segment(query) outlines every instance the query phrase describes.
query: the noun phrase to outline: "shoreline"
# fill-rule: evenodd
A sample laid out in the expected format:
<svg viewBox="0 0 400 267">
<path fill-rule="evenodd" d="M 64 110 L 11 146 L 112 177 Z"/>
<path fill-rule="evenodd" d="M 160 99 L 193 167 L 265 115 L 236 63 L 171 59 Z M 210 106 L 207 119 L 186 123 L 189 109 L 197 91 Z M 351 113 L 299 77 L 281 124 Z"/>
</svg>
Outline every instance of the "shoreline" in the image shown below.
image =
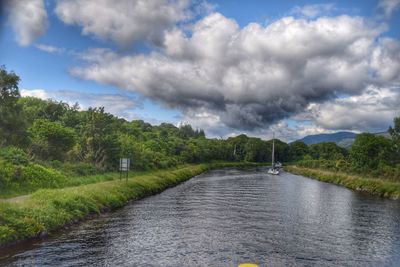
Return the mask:
<svg viewBox="0 0 400 267">
<path fill-rule="evenodd" d="M 310 168 L 300 167 L 295 165 L 284 166 L 284 170 L 297 175 L 301 175 L 313 179 L 324 182 L 326 182 L 346 187 L 355 191 L 368 193 L 368 194 L 390 199 L 395 200 L 400 199 L 400 183 L 385 180 L 377 178 L 364 178 L 360 176 L 348 174 L 340 172 L 336 172 L 319 169 L 314 169 Z"/>
<path fill-rule="evenodd" d="M 175 186 L 205 172 L 210 170 L 231 167 L 242 168 L 262 166 L 266 164 L 243 162 L 229 162 L 225 163 L 213 163 L 193 165 L 181 167 L 174 170 L 161 170 L 156 174 L 152 173 L 131 177 L 127 180 L 116 180 L 59 189 L 41 189 L 30 195 L 22 201 L 17 203 L 0 202 L 0 248 L 7 249 L 20 245 L 25 242 L 32 242 L 45 239 L 48 235 L 64 230 L 106 213 L 120 208 L 133 201 L 157 194 L 167 189 Z"/>
</svg>

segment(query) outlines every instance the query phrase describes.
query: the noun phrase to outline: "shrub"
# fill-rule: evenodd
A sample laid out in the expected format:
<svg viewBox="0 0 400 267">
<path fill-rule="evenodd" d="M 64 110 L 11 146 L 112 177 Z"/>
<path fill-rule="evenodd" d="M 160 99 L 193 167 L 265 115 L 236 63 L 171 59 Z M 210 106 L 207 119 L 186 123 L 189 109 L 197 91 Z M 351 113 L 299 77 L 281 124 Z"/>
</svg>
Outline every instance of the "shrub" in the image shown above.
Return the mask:
<svg viewBox="0 0 400 267">
<path fill-rule="evenodd" d="M 45 188 L 56 188 L 62 185 L 66 181 L 66 177 L 59 172 L 55 170 L 47 168 L 37 164 L 30 164 L 23 168 L 20 179 L 21 179 L 21 183 L 26 184 L 27 187 L 32 189 Z"/>
<path fill-rule="evenodd" d="M 64 175 L 57 171 L 37 164 L 29 164 L 25 166 L 19 165 L 14 165 L 8 162 L 0 161 L 0 191 L 1 195 L 5 196 L 12 195 L 18 192 L 18 194 L 24 194 L 32 192 L 40 188 L 58 188 L 66 184 L 67 179 Z"/>
<path fill-rule="evenodd" d="M 28 155 L 21 149 L 13 146 L 9 146 L 0 150 L 0 156 L 4 158 L 7 161 L 13 164 L 18 165 L 25 165 L 29 162 Z"/>
<path fill-rule="evenodd" d="M 3 189 L 9 185 L 12 181 L 13 175 L 14 175 L 15 167 L 10 163 L 2 161 L 0 161 L 0 183 L 1 189 Z"/>
</svg>

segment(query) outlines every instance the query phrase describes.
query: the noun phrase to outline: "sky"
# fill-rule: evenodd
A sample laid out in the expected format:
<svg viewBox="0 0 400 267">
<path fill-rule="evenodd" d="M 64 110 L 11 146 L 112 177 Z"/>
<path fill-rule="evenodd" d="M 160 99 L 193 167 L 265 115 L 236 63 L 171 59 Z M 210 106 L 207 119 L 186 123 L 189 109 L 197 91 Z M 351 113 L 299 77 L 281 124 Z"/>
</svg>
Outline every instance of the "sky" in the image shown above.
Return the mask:
<svg viewBox="0 0 400 267">
<path fill-rule="evenodd" d="M 211 0 L 2 0 L 0 16 L 0 64 L 21 76 L 20 89 L 22 95 L 73 103 L 78 102 L 81 108 L 104 106 L 106 111 L 129 120 L 140 119 L 153 124 L 168 122 L 177 125 L 188 122 L 195 128 L 203 128 L 208 137 L 225 138 L 243 133 L 269 140 L 273 131 L 280 140 L 292 141 L 310 134 L 327 133 L 339 131 L 370 132 L 385 132 L 395 118 L 400 115 L 400 0 L 309 1 Z"/>
</svg>

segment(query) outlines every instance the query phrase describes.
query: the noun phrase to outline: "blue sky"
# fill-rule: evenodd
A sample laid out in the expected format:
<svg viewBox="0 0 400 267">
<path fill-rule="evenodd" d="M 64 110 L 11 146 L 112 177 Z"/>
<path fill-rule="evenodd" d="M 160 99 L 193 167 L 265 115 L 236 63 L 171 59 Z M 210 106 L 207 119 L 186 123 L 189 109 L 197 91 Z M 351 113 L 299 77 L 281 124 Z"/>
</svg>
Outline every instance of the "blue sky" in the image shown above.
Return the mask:
<svg viewBox="0 0 400 267">
<path fill-rule="evenodd" d="M 5 4 L 0 33 L 0 63 L 21 76 L 20 88 L 23 94 L 72 102 L 78 101 L 83 108 L 93 105 L 102 105 L 110 112 L 128 119 L 142 119 L 155 124 L 165 121 L 176 124 L 186 122 L 205 129 L 209 136 L 228 136 L 243 133 L 267 138 L 274 130 L 288 141 L 308 134 L 341 130 L 362 131 L 384 131 L 394 116 L 399 115 L 398 104 L 400 66 L 390 53 L 398 54 L 400 34 L 400 0 L 320 1 L 263 1 L 259 0 L 199 1 L 147 1 L 139 11 L 132 6 L 139 1 L 122 0 L 119 7 L 106 0 L 91 3 L 103 13 L 97 16 L 93 7 L 80 0 L 45 1 L 32 0 L 28 6 L 15 3 Z M 317 79 L 316 74 L 300 73 L 297 80 L 293 78 L 298 73 L 289 66 L 299 64 L 299 68 L 316 64 L 332 65 L 328 71 L 336 70 L 339 66 L 355 75 L 337 73 L 335 77 L 350 80 L 343 82 L 332 81 L 325 83 Z M 332 40 L 323 40 L 328 45 L 337 45 L 337 51 L 333 48 L 328 51 L 322 47 L 312 48 L 314 37 L 316 43 L 327 36 L 320 29 L 332 31 Z M 341 61 L 344 56 L 341 51 L 352 50 L 353 61 Z M 355 122 L 343 115 L 340 120 L 331 114 L 348 114 L 353 111 Z M 341 29 L 356 29 L 346 37 Z M 382 111 L 381 116 L 367 116 L 377 110 Z M 230 56 L 236 62 L 229 65 L 224 61 Z M 281 51 L 276 51 L 274 42 L 283 46 Z M 292 53 L 290 44 L 296 49 L 302 53 Z M 290 53 L 297 59 L 288 63 Z M 222 44 L 226 46 L 225 50 L 216 53 Z M 343 39 L 335 44 L 335 34 Z M 137 12 L 149 12 L 149 17 L 143 16 Z M 84 13 L 75 15 L 77 6 Z M 297 47 L 296 42 L 304 42 L 303 47 Z M 165 8 L 164 13 L 152 11 Z M 213 73 L 221 73 L 221 77 L 214 77 Z M 368 50 L 364 55 L 360 55 L 362 49 Z M 269 43 L 271 47 L 267 49 L 262 46 Z M 378 65 L 385 63 L 385 71 Z M 254 37 L 253 32 L 259 32 L 259 37 Z M 124 14 L 114 17 L 115 12 Z M 289 73 L 290 77 L 280 77 Z"/>
</svg>

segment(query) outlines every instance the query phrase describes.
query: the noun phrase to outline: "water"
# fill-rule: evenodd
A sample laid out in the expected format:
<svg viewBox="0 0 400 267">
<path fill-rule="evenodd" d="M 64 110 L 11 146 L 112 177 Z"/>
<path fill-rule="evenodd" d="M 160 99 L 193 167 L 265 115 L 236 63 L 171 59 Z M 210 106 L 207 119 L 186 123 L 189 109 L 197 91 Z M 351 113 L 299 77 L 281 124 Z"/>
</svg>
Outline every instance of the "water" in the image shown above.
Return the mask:
<svg viewBox="0 0 400 267">
<path fill-rule="evenodd" d="M 360 194 L 341 187 L 286 173 L 276 176 L 267 175 L 264 171 L 217 170 L 198 176 L 174 188 L 169 189 L 162 193 L 130 204 L 119 210 L 75 227 L 71 230 L 51 237 L 45 241 L 25 244 L 22 248 L 0 252 L 0 265 L 13 266 L 235 266 L 242 262 L 254 262 L 262 266 L 400 266 L 400 201 L 387 200 Z"/>
</svg>

